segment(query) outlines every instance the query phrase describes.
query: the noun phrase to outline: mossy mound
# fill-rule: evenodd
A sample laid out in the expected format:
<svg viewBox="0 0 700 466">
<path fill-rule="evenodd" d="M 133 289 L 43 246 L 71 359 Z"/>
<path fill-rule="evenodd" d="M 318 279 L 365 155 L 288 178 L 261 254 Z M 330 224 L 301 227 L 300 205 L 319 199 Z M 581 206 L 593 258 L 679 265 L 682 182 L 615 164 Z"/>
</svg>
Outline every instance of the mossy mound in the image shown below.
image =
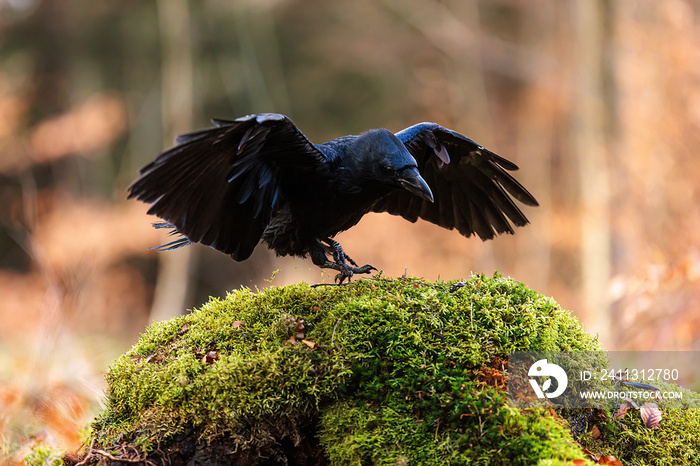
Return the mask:
<svg viewBox="0 0 700 466">
<path fill-rule="evenodd" d="M 571 437 L 569 426 L 550 410 L 517 411 L 507 403 L 503 365 L 510 351 L 600 351 L 597 341 L 583 330 L 577 320 L 549 299 L 508 278 L 477 276 L 459 286 L 445 282 L 429 282 L 413 278 L 360 280 L 345 286 L 310 286 L 303 284 L 269 289 L 255 293 L 245 289 L 231 293 L 224 299 L 214 299 L 187 316 L 152 325 L 133 348 L 113 364 L 107 376 L 109 386 L 105 410 L 94 423 L 92 446 L 116 458 L 120 455 L 143 455 L 156 462 L 218 464 L 442 464 L 507 465 L 562 464 L 585 455 Z"/>
</svg>

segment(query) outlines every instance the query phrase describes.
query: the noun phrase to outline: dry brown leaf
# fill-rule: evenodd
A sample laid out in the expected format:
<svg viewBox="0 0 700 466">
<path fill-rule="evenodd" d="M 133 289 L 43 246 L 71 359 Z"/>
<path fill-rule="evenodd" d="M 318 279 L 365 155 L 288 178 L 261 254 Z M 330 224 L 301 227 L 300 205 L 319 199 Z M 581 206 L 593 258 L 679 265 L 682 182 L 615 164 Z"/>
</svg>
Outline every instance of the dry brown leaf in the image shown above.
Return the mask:
<svg viewBox="0 0 700 466">
<path fill-rule="evenodd" d="M 219 359 L 219 357 L 216 351 L 208 351 L 202 358 L 202 362 L 206 364 L 211 365 L 217 360 Z"/>
<path fill-rule="evenodd" d="M 598 464 L 602 465 L 619 466 L 623 466 L 622 462 L 615 457 L 611 455 L 607 456 L 603 456 L 599 459 Z"/>
<path fill-rule="evenodd" d="M 591 434 L 593 439 L 596 440 L 601 437 L 601 433 L 597 425 L 593 425 L 593 426 L 591 429 Z"/>
<path fill-rule="evenodd" d="M 640 408 L 640 415 L 646 427 L 655 429 L 659 429 L 659 424 L 662 418 L 662 411 L 658 407 L 657 403 L 647 402 Z"/>
<path fill-rule="evenodd" d="M 233 328 L 237 328 L 245 326 L 245 323 L 243 321 L 239 321 L 237 320 L 232 323 Z"/>
<path fill-rule="evenodd" d="M 315 348 L 316 344 L 315 342 L 310 341 L 303 339 L 301 341 L 310 348 L 313 349 Z"/>
<path fill-rule="evenodd" d="M 622 402 L 624 403 L 621 403 L 617 411 L 613 414 L 613 418 L 615 419 L 624 417 L 631 405 L 627 402 Z"/>
</svg>

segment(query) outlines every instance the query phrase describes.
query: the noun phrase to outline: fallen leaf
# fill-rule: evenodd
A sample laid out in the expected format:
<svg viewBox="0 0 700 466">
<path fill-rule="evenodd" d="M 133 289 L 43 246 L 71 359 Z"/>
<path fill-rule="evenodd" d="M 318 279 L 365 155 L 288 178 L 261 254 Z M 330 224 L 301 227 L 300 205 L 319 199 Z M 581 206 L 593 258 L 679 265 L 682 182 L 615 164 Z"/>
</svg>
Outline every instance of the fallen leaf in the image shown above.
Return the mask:
<svg viewBox="0 0 700 466">
<path fill-rule="evenodd" d="M 219 357 L 216 351 L 208 351 L 202 358 L 202 362 L 206 364 L 211 365 L 217 360 L 219 359 Z"/>
<path fill-rule="evenodd" d="M 626 402 L 632 407 L 635 409 L 639 409 L 639 406 L 636 402 L 631 399 L 627 397 L 622 397 L 621 399 L 625 402 Z"/>
<path fill-rule="evenodd" d="M 640 409 L 640 415 L 646 427 L 655 429 L 659 429 L 659 424 L 662 418 L 662 411 L 658 407 L 657 403 L 647 402 L 642 405 Z"/>
<path fill-rule="evenodd" d="M 287 343 L 293 345 L 297 343 L 296 337 L 294 336 L 292 336 L 286 340 L 285 343 Z"/>
<path fill-rule="evenodd" d="M 593 426 L 591 429 L 591 434 L 593 439 L 596 440 L 601 437 L 601 433 L 597 425 L 593 425 Z"/>
<path fill-rule="evenodd" d="M 573 466 L 584 466 L 586 462 L 584 459 L 573 459 L 575 460 L 570 460 L 569 463 Z"/>
<path fill-rule="evenodd" d="M 622 462 L 615 457 L 611 455 L 609 456 L 603 456 L 598 460 L 598 464 L 602 465 L 619 466 L 623 466 Z"/>
<path fill-rule="evenodd" d="M 313 349 L 315 348 L 316 344 L 316 343 L 303 339 L 301 341 L 310 348 Z"/>
<path fill-rule="evenodd" d="M 185 334 L 188 330 L 190 326 L 190 324 L 184 324 L 178 332 L 179 335 L 181 336 Z"/>
<path fill-rule="evenodd" d="M 233 321 L 232 326 L 233 328 L 237 328 L 245 326 L 245 323 L 242 321 L 235 320 L 237 321 Z"/>
<path fill-rule="evenodd" d="M 615 419 L 624 417 L 626 413 L 630 407 L 630 404 L 627 402 L 622 402 L 616 412 L 613 414 L 613 418 Z"/>
</svg>

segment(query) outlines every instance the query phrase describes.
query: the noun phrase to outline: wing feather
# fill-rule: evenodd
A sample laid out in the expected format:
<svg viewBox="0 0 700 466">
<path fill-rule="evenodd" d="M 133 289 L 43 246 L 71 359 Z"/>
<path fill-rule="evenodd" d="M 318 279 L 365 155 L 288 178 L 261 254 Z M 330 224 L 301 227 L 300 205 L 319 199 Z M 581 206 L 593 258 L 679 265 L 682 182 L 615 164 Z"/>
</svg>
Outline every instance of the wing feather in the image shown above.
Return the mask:
<svg viewBox="0 0 700 466">
<path fill-rule="evenodd" d="M 149 213 L 160 217 L 186 238 L 174 241 L 162 247 L 172 248 L 193 242 L 203 243 L 231 255 L 236 260 L 246 260 L 258 243 L 280 197 L 280 180 L 295 175 L 295 171 L 322 170 L 328 159 L 286 116 L 278 114 L 254 114 L 234 120 L 213 120 L 215 127 L 198 131 L 178 137 L 175 146 L 141 169 L 140 176 L 128 189 L 128 196 L 150 204 Z"/>
<path fill-rule="evenodd" d="M 419 123 L 396 134 L 416 160 L 421 174 L 434 194 L 434 203 L 422 200 L 406 191 L 398 190 L 386 196 L 373 205 L 373 210 L 377 212 L 385 211 L 405 218 L 413 222 L 420 218 L 449 229 L 455 228 L 466 237 L 476 234 L 483 240 L 491 239 L 498 233 L 514 233 L 513 226 L 523 226 L 529 222 L 513 199 L 529 206 L 538 206 L 537 200 L 508 172 L 519 169 L 516 164 L 482 147 L 468 137 L 434 123 Z"/>
</svg>

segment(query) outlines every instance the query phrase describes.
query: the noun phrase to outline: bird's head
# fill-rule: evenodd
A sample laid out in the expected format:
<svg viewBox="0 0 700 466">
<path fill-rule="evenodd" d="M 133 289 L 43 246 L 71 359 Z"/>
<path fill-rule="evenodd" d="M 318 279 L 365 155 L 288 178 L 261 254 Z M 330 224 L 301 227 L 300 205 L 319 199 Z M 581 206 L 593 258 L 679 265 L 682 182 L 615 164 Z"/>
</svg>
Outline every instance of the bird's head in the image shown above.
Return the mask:
<svg viewBox="0 0 700 466">
<path fill-rule="evenodd" d="M 420 174 L 416 161 L 401 141 L 392 132 L 382 128 L 368 131 L 359 136 L 354 142 L 353 155 L 357 165 L 364 179 L 373 181 L 395 189 L 404 189 L 428 201 L 433 202 L 433 195 L 428 185 Z"/>
</svg>

